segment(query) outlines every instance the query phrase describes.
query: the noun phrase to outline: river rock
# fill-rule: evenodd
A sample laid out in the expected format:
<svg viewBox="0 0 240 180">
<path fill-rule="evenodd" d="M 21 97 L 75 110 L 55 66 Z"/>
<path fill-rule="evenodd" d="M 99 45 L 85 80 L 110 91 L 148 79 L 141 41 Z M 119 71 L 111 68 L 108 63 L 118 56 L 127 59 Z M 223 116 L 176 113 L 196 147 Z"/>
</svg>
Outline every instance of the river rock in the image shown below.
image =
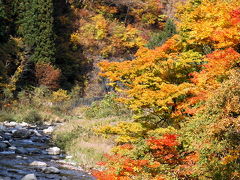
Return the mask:
<svg viewBox="0 0 240 180">
<path fill-rule="evenodd" d="M 17 154 L 27 154 L 29 152 L 27 150 L 21 147 L 20 147 L 16 149 L 15 152 Z"/>
<path fill-rule="evenodd" d="M 43 137 L 31 137 L 31 139 L 34 143 L 35 142 L 43 143 L 47 141 L 47 139 Z"/>
<path fill-rule="evenodd" d="M 20 126 L 24 127 L 28 127 L 30 125 L 28 123 L 24 122 L 23 122 L 19 124 Z"/>
<path fill-rule="evenodd" d="M 14 146 L 11 146 L 10 145 L 9 150 L 15 150 L 18 149 Z"/>
<path fill-rule="evenodd" d="M 0 151 L 2 151 L 6 150 L 7 147 L 8 149 L 8 145 L 6 143 L 2 142 L 0 142 Z"/>
<path fill-rule="evenodd" d="M 21 180 L 37 180 L 36 176 L 34 175 L 36 174 L 28 174 L 24 176 Z"/>
<path fill-rule="evenodd" d="M 1 141 L 7 145 L 7 147 L 10 147 L 11 145 L 9 141 L 5 140 L 6 141 Z"/>
<path fill-rule="evenodd" d="M 59 155 L 60 153 L 60 148 L 56 147 L 52 147 L 52 148 L 47 149 L 48 154 L 51 155 Z"/>
<path fill-rule="evenodd" d="M 43 130 L 44 133 L 46 134 L 50 134 L 54 131 L 54 127 L 51 126 L 49 127 L 48 128 Z"/>
<path fill-rule="evenodd" d="M 33 134 L 39 137 L 43 136 L 36 130 L 31 131 L 33 132 Z"/>
<path fill-rule="evenodd" d="M 15 138 L 25 139 L 30 137 L 31 136 L 31 132 L 26 129 L 16 129 L 18 130 L 14 131 L 12 136 Z"/>
<path fill-rule="evenodd" d="M 18 123 L 13 121 L 9 122 L 5 122 L 4 125 L 13 127 L 14 126 L 18 125 Z"/>
<path fill-rule="evenodd" d="M 45 167 L 48 165 L 44 162 L 38 161 L 34 161 L 28 165 L 32 166 Z"/>
<path fill-rule="evenodd" d="M 59 174 L 60 172 L 60 170 L 58 168 L 54 167 L 50 166 L 52 167 L 47 167 L 43 169 L 43 172 L 47 174 Z"/>
<path fill-rule="evenodd" d="M 29 154 L 42 154 L 42 151 L 40 149 L 36 148 L 26 148 L 26 150 L 27 150 Z"/>
<path fill-rule="evenodd" d="M 4 133 L 4 135 L 2 137 L 6 140 L 11 140 L 12 136 L 12 134 L 7 132 L 8 133 Z"/>
</svg>

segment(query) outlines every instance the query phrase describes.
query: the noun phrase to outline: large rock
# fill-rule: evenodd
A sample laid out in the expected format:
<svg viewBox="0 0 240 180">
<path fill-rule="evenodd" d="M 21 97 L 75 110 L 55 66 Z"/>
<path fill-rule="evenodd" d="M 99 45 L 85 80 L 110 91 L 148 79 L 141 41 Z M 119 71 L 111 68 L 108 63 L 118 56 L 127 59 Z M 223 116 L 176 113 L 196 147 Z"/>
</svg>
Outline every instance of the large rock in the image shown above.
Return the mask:
<svg viewBox="0 0 240 180">
<path fill-rule="evenodd" d="M 34 175 L 36 174 L 28 174 L 24 176 L 21 180 L 37 180 L 36 176 Z"/>
<path fill-rule="evenodd" d="M 52 167 L 47 167 L 43 169 L 43 172 L 47 174 L 59 174 L 60 172 L 60 170 L 58 168 L 54 167 L 50 166 Z"/>
<path fill-rule="evenodd" d="M 30 137 L 31 136 L 31 132 L 29 130 L 25 129 L 16 129 L 18 130 L 14 131 L 12 136 L 15 138 L 25 139 Z"/>
<path fill-rule="evenodd" d="M 51 155 L 59 155 L 61 150 L 59 150 L 61 149 L 57 147 L 53 147 L 48 149 L 47 150 L 48 154 Z"/>
</svg>

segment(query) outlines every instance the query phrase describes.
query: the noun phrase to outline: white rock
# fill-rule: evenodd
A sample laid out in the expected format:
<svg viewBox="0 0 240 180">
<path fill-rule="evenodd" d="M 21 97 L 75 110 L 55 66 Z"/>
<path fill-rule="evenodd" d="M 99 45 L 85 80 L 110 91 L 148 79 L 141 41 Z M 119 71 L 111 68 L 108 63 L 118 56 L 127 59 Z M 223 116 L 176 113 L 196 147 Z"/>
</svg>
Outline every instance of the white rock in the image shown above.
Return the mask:
<svg viewBox="0 0 240 180">
<path fill-rule="evenodd" d="M 49 127 L 48 128 L 43 130 L 44 133 L 46 134 L 50 134 L 54 131 L 54 127 L 51 126 Z"/>
<path fill-rule="evenodd" d="M 19 124 L 23 127 L 28 127 L 30 125 L 28 123 L 24 122 L 23 122 Z"/>
<path fill-rule="evenodd" d="M 18 149 L 14 146 L 10 146 L 9 149 L 11 150 L 15 150 Z"/>
<path fill-rule="evenodd" d="M 72 159 L 73 156 L 69 155 L 68 155 L 64 158 L 68 159 Z"/>
<path fill-rule="evenodd" d="M 49 155 L 59 155 L 61 150 L 59 150 L 61 149 L 57 147 L 53 147 L 46 150 L 47 151 Z"/>
<path fill-rule="evenodd" d="M 29 175 L 25 175 L 21 180 L 37 180 L 36 176 L 33 174 L 27 174 Z"/>
<path fill-rule="evenodd" d="M 19 123 L 17 123 L 13 121 L 9 122 L 5 122 L 4 124 L 7 126 L 15 126 Z"/>
<path fill-rule="evenodd" d="M 44 162 L 38 161 L 32 161 L 34 162 L 30 163 L 30 166 L 36 166 L 41 167 L 45 167 L 48 165 Z"/>
</svg>

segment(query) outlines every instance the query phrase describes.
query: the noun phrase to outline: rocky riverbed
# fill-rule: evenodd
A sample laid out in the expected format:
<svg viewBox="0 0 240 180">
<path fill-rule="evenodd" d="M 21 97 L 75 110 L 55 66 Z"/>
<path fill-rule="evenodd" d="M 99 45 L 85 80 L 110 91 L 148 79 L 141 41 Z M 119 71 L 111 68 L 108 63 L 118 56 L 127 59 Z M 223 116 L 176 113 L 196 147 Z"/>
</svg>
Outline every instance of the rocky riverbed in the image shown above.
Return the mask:
<svg viewBox="0 0 240 180">
<path fill-rule="evenodd" d="M 50 143 L 51 137 L 50 135 L 54 127 L 50 126 L 33 126 L 26 123 L 6 122 L 0 124 L 0 180 L 50 180 L 48 179 L 57 180 L 92 180 L 96 179 L 89 174 L 90 173 L 85 172 L 74 164 L 66 160 L 70 157 L 63 154 L 61 150 L 57 147 L 55 147 Z"/>
</svg>

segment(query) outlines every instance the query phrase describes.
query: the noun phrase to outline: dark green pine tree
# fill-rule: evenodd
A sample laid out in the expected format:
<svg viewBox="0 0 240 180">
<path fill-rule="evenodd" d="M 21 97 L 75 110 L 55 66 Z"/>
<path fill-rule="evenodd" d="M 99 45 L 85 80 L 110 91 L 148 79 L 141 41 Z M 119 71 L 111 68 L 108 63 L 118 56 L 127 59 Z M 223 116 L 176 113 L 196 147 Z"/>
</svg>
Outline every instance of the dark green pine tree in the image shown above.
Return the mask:
<svg viewBox="0 0 240 180">
<path fill-rule="evenodd" d="M 15 8 L 17 13 L 18 19 L 18 32 L 23 38 L 28 50 L 30 54 L 30 60 L 37 62 L 49 62 L 53 63 L 55 60 L 55 48 L 54 37 L 55 37 L 53 29 L 53 4 L 52 0 L 16 0 Z"/>
<path fill-rule="evenodd" d="M 5 9 L 5 5 L 4 5 L 2 0 L 0 0 L 0 42 L 2 42 L 6 40 L 7 39 L 6 35 L 7 37 L 6 33 L 7 35 L 7 18 L 8 20 Z"/>
</svg>

